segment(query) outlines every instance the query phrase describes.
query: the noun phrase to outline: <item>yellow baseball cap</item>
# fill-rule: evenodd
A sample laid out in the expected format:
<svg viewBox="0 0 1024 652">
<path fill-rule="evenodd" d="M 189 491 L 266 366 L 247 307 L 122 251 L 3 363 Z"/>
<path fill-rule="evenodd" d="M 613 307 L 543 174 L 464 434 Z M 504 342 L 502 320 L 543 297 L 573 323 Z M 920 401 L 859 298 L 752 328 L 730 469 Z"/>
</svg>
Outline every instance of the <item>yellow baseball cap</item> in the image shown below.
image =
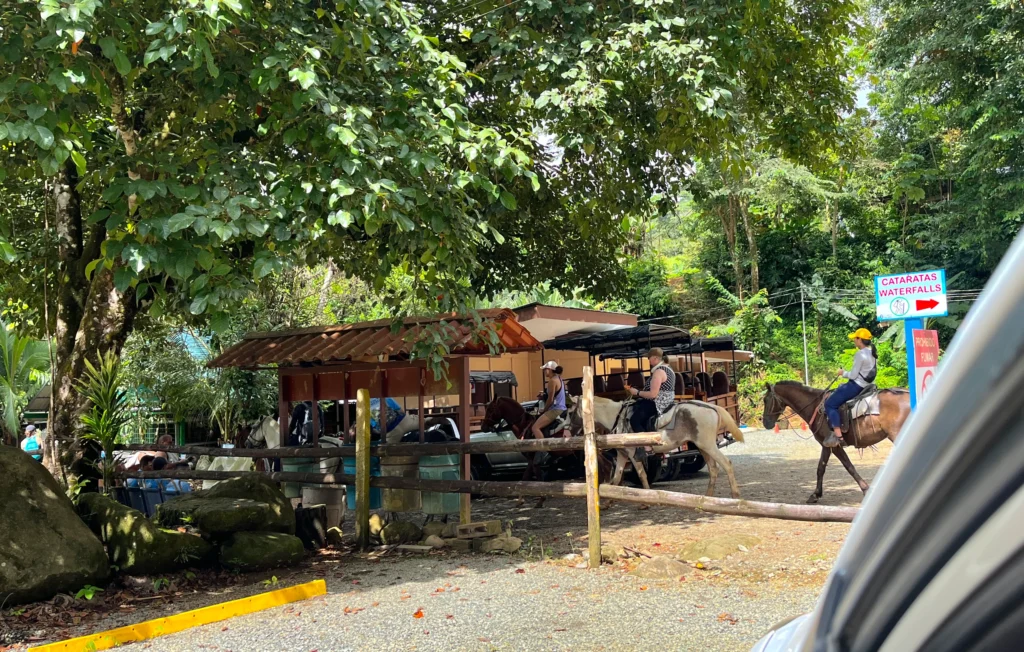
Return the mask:
<svg viewBox="0 0 1024 652">
<path fill-rule="evenodd" d="M 859 328 L 854 332 L 849 334 L 848 337 L 851 340 L 858 338 L 866 341 L 871 340 L 873 336 L 869 330 L 865 328 Z"/>
</svg>

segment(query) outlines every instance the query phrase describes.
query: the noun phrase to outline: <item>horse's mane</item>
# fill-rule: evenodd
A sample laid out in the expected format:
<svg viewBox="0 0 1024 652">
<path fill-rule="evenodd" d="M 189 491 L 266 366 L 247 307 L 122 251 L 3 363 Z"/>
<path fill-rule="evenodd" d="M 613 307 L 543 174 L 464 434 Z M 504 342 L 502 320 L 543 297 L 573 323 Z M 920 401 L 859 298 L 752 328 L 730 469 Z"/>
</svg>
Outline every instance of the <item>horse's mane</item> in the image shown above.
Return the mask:
<svg viewBox="0 0 1024 652">
<path fill-rule="evenodd" d="M 811 387 L 799 381 L 793 380 L 782 380 L 775 383 L 776 386 L 792 387 L 805 390 L 811 392 L 816 392 L 820 393 L 824 391 L 822 389 Z"/>
</svg>

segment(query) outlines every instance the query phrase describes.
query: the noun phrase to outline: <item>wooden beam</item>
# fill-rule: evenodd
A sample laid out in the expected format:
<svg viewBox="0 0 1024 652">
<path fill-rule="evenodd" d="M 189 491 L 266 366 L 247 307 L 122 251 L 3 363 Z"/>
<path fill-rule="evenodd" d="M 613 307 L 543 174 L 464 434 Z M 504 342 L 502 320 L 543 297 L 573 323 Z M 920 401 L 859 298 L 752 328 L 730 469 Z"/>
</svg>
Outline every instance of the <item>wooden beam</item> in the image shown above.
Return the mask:
<svg viewBox="0 0 1024 652">
<path fill-rule="evenodd" d="M 471 399 L 470 359 L 462 356 L 459 360 L 460 369 L 459 380 L 459 424 L 460 438 L 463 444 L 469 444 L 470 432 L 470 409 Z M 460 498 L 460 524 L 466 524 L 471 522 L 471 497 L 469 493 L 465 493 Z M 460 461 L 461 479 L 467 481 L 471 479 L 471 455 L 463 450 L 462 457 Z"/>
<path fill-rule="evenodd" d="M 599 568 L 601 564 L 600 498 L 599 493 L 598 452 L 593 411 L 593 371 L 591 366 L 586 366 L 583 371 L 583 378 L 581 402 L 585 446 L 584 450 L 587 498 L 589 568 Z"/>
<path fill-rule="evenodd" d="M 355 447 L 356 457 L 355 461 L 356 473 L 356 510 L 355 519 L 356 537 L 360 548 L 366 550 L 369 546 L 370 488 L 371 458 L 370 453 L 370 399 L 368 390 L 360 388 L 357 392 L 357 427 Z"/>
<path fill-rule="evenodd" d="M 464 443 L 460 441 L 429 443 L 408 443 L 370 446 L 371 456 L 413 456 L 459 454 L 485 454 L 505 452 L 543 452 L 577 450 L 585 450 L 584 437 L 556 438 Z M 353 457 L 357 455 L 352 448 L 319 448 L 285 447 L 270 449 L 222 448 L 198 446 L 168 446 L 140 444 L 120 446 L 116 450 L 154 452 L 169 452 L 183 455 L 252 458 L 292 458 L 299 457 L 320 458 Z M 602 450 L 630 447 L 652 446 L 661 444 L 660 432 L 598 435 L 594 439 L 597 447 Z"/>
</svg>

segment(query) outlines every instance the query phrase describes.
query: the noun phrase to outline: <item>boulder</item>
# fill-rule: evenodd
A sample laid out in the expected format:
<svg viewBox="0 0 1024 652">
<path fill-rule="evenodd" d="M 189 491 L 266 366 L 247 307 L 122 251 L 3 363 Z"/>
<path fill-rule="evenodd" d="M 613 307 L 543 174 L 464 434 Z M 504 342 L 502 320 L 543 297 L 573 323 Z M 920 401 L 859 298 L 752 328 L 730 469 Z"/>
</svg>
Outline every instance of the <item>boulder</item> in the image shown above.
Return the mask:
<svg viewBox="0 0 1024 652">
<path fill-rule="evenodd" d="M 327 530 L 326 536 L 328 545 L 335 547 L 340 547 L 343 542 L 343 531 L 338 527 L 332 527 Z"/>
<path fill-rule="evenodd" d="M 619 558 L 626 558 L 629 556 L 623 547 L 610 544 L 604 544 L 601 548 L 601 555 L 602 563 L 614 564 Z M 584 549 L 582 556 L 585 559 L 589 559 L 589 551 Z"/>
<path fill-rule="evenodd" d="M 48 599 L 59 593 L 76 591 L 87 584 L 102 585 L 109 576 L 109 564 L 102 544 L 76 514 L 74 506 L 47 470 L 38 462 L 17 448 L 0 445 L 0 579 L 0 605 L 9 606 L 20 603 Z"/>
<path fill-rule="evenodd" d="M 106 545 L 109 561 L 116 565 L 122 573 L 140 575 L 160 574 L 191 566 L 201 565 L 212 559 L 212 546 L 199 536 L 160 528 L 138 511 L 123 505 L 102 494 L 85 494 L 80 497 L 78 511 L 82 518 Z"/>
<path fill-rule="evenodd" d="M 205 534 L 215 537 L 221 537 L 234 532 L 245 531 L 264 531 L 294 534 L 296 530 L 295 512 L 290 502 L 275 484 L 262 474 L 254 473 L 224 481 L 208 489 L 188 494 L 166 501 L 158 506 L 156 520 L 165 527 L 174 527 L 187 524 L 195 527 Z"/>
<path fill-rule="evenodd" d="M 457 530 L 459 523 L 458 521 L 454 521 L 445 524 L 442 532 L 440 536 L 445 539 L 457 537 Z"/>
<path fill-rule="evenodd" d="M 426 537 L 423 541 L 423 545 L 428 545 L 436 549 L 444 548 L 446 544 L 444 540 L 440 537 L 436 535 L 431 535 Z"/>
<path fill-rule="evenodd" d="M 523 543 L 521 539 L 503 534 L 492 538 L 474 540 L 474 549 L 479 552 L 484 553 L 504 553 L 511 554 L 517 552 Z"/>
<path fill-rule="evenodd" d="M 421 540 L 422 536 L 422 532 L 421 528 L 412 522 L 404 521 L 393 521 L 385 526 L 380 532 L 380 536 L 381 542 L 385 545 L 394 545 L 415 543 Z"/>
<path fill-rule="evenodd" d="M 758 537 L 748 534 L 737 533 L 712 538 L 686 544 L 677 555 L 677 559 L 693 562 L 705 558 L 721 560 L 734 553 L 740 551 L 740 547 L 747 548 L 757 545 L 760 541 Z"/>
<path fill-rule="evenodd" d="M 684 563 L 666 556 L 656 556 L 643 562 L 630 574 L 638 577 L 648 579 L 657 579 L 676 580 L 680 577 L 686 576 L 691 570 L 691 567 Z"/>
<path fill-rule="evenodd" d="M 432 536 L 443 537 L 446 528 L 446 524 L 436 521 L 428 521 L 423 527 L 423 536 L 426 537 Z"/>
<path fill-rule="evenodd" d="M 301 560 L 305 553 L 302 541 L 296 536 L 281 533 L 263 532 L 239 532 L 231 535 L 222 544 L 219 556 L 221 564 L 231 569 L 243 571 L 257 571 L 295 564 Z"/>
</svg>

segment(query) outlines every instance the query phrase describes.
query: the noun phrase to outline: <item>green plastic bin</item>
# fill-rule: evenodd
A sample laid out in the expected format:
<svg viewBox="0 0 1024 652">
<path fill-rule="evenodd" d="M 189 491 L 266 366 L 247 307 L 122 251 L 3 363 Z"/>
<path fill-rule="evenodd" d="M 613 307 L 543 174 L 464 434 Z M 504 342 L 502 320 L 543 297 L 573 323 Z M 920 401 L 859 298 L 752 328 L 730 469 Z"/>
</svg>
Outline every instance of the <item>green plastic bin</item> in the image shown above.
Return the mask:
<svg viewBox="0 0 1024 652">
<path fill-rule="evenodd" d="M 320 469 L 319 460 L 314 458 L 281 458 L 282 471 L 287 472 L 312 473 L 320 473 Z M 283 482 L 282 487 L 285 497 L 290 498 L 297 498 L 301 497 L 302 483 Z M 309 485 L 312 486 L 320 486 L 318 485 Z"/>
<path fill-rule="evenodd" d="M 421 457 L 419 463 L 419 475 L 421 479 L 440 480 L 460 480 L 459 464 L 460 456 L 456 454 L 451 455 L 429 456 Z M 446 493 L 422 491 L 422 513 L 430 515 L 444 515 L 458 513 L 460 509 L 460 495 L 456 493 Z"/>
</svg>

